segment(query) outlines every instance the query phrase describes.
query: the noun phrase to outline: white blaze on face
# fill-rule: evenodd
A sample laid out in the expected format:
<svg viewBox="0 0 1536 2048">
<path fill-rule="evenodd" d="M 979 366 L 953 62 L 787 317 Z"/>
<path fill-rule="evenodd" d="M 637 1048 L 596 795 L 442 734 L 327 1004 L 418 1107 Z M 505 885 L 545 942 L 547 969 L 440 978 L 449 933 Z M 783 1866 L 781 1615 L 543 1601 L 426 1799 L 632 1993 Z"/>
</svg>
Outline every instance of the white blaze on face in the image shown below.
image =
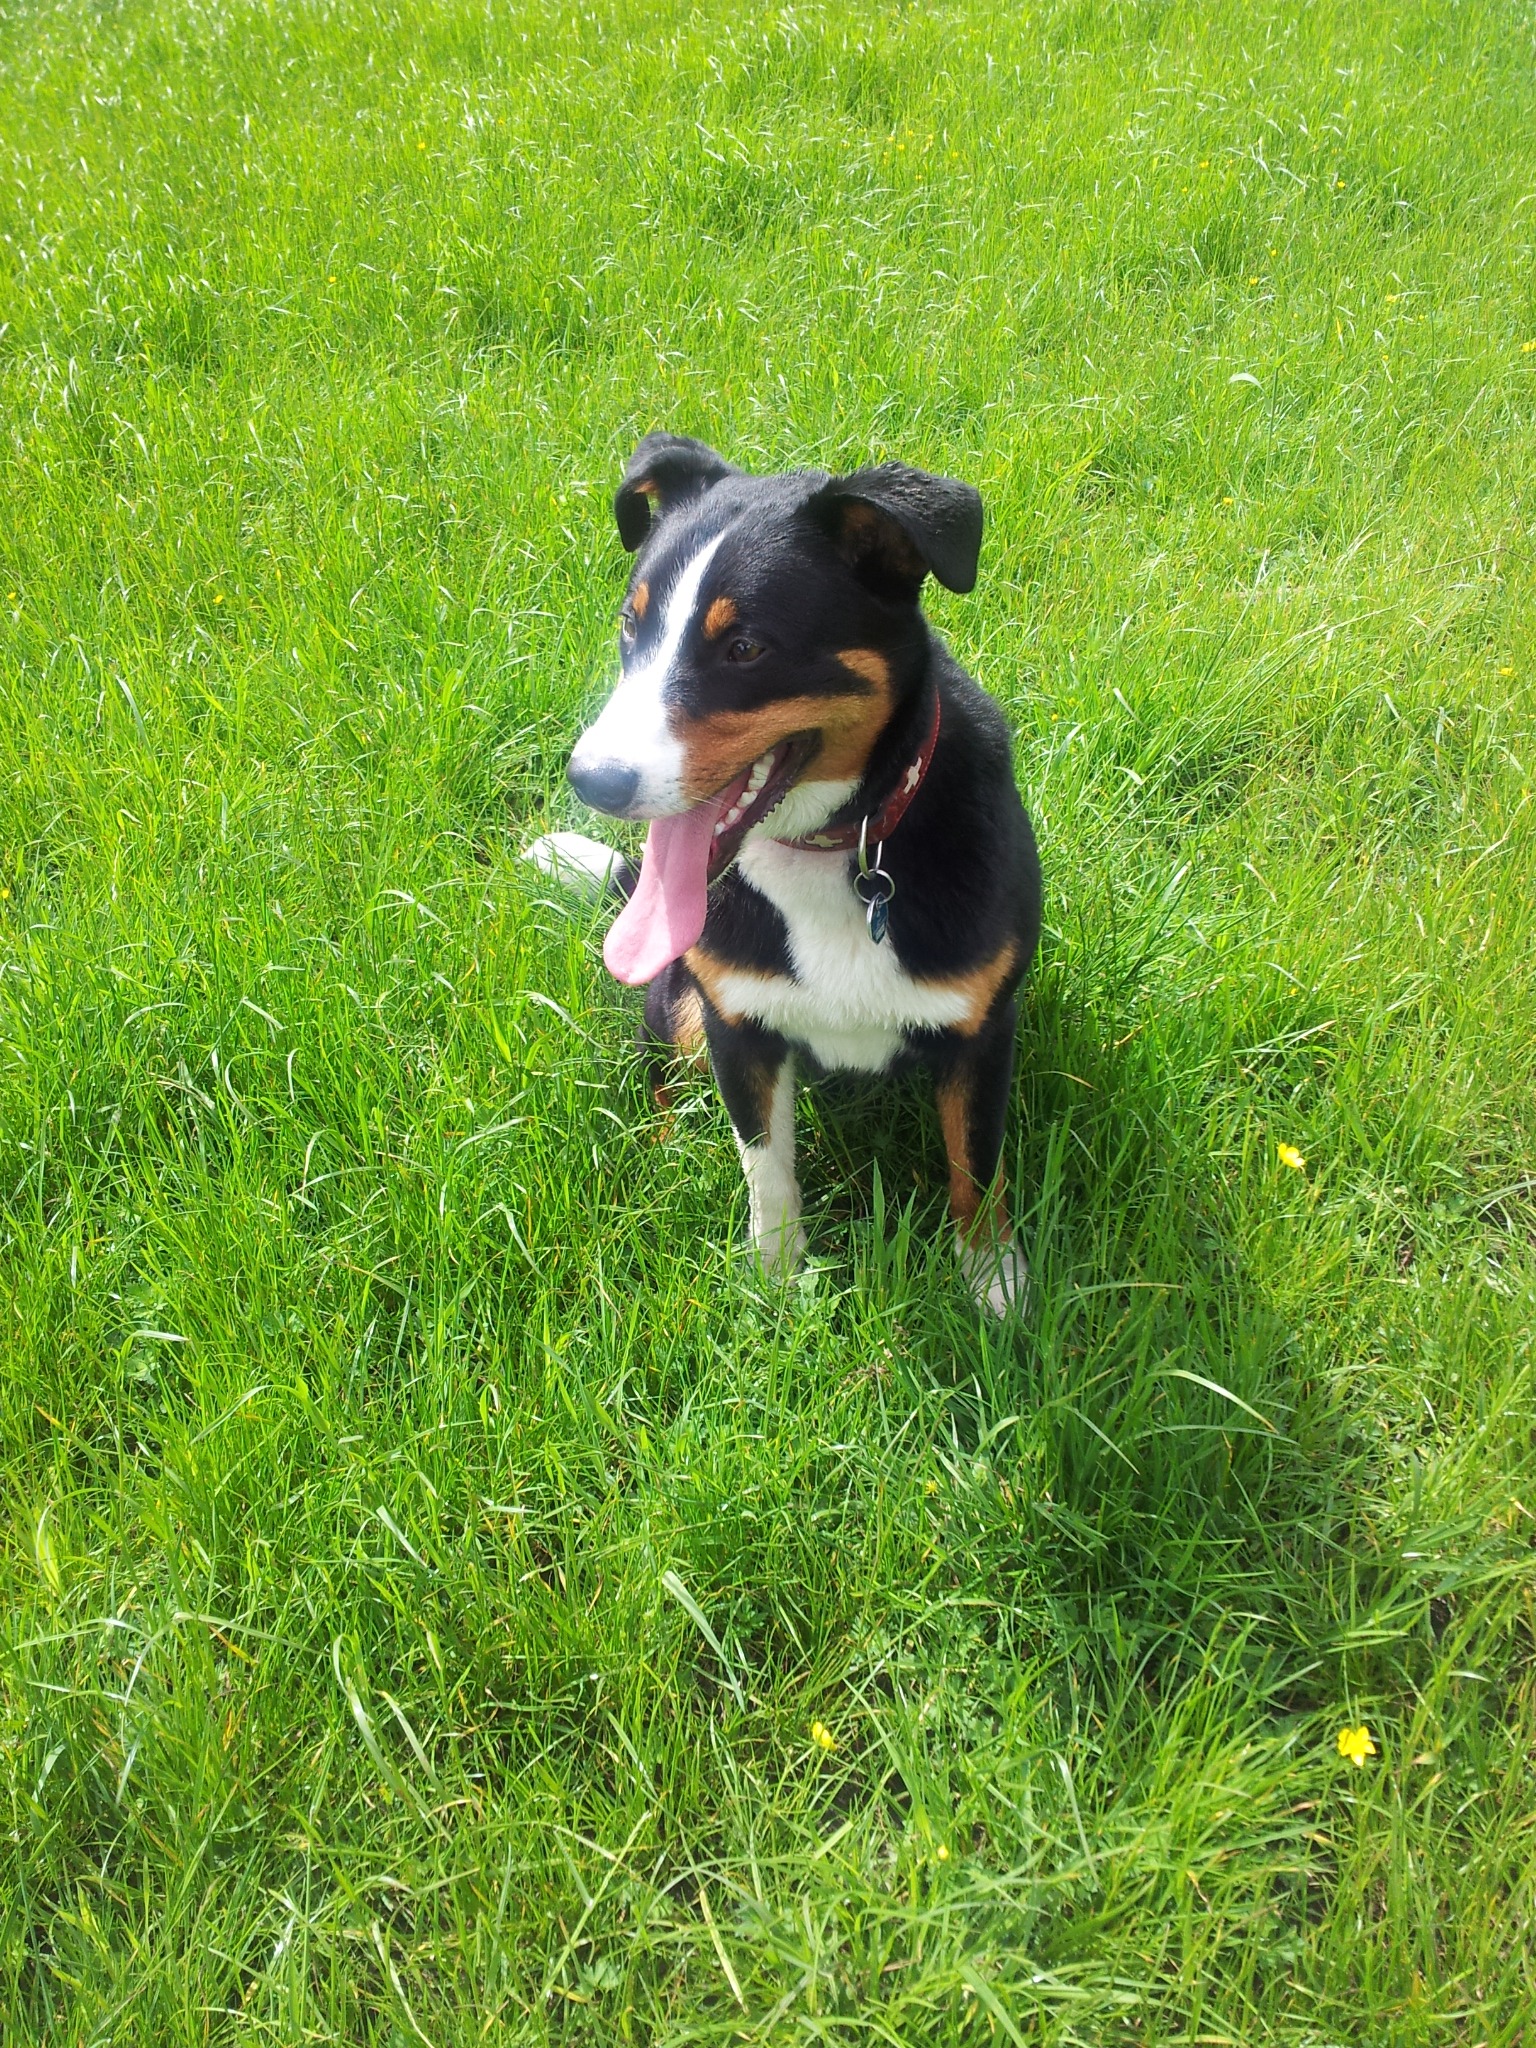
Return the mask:
<svg viewBox="0 0 1536 2048">
<path fill-rule="evenodd" d="M 581 735 L 572 754 L 572 764 L 578 771 L 612 763 L 637 772 L 640 782 L 626 814 L 637 817 L 666 817 L 690 807 L 683 790 L 684 748 L 669 727 L 666 689 L 686 632 L 695 611 L 702 580 L 723 536 L 718 533 L 685 563 L 664 600 L 661 634 L 649 656 L 624 674 L 597 720 Z"/>
</svg>

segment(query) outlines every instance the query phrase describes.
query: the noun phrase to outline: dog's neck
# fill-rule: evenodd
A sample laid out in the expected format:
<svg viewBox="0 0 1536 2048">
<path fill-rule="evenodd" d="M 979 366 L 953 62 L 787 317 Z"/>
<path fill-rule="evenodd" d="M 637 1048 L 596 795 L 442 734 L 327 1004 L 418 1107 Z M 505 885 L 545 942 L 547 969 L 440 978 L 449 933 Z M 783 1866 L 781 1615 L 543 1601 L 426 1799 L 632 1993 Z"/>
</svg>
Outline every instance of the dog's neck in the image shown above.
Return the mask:
<svg viewBox="0 0 1536 2048">
<path fill-rule="evenodd" d="M 840 824 L 877 811 L 907 771 L 924 740 L 933 716 L 933 690 L 937 687 L 931 659 L 925 658 L 904 681 L 891 713 L 873 741 L 863 773 L 838 813 L 831 814 L 823 823 Z"/>
</svg>

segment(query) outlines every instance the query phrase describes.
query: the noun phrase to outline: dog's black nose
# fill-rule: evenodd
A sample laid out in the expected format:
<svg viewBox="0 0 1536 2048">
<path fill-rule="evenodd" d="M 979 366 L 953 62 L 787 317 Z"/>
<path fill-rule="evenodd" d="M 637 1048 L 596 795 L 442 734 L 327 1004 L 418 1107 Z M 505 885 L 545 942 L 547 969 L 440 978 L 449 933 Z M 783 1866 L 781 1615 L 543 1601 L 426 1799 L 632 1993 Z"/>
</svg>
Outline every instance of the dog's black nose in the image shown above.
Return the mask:
<svg viewBox="0 0 1536 2048">
<path fill-rule="evenodd" d="M 624 814 L 634 799 L 639 781 L 639 771 L 612 759 L 578 765 L 573 758 L 567 769 L 568 780 L 582 801 L 594 809 L 616 815 Z"/>
</svg>

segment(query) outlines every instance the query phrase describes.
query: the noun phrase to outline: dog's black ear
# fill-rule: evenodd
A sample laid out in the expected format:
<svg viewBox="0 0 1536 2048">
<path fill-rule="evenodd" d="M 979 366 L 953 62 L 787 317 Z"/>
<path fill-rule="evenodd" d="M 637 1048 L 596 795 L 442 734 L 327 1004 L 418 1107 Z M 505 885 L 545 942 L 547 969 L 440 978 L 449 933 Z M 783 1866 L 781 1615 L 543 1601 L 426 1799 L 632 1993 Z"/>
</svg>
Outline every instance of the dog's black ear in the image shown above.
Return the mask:
<svg viewBox="0 0 1536 2048">
<path fill-rule="evenodd" d="M 946 587 L 961 594 L 974 588 L 983 528 L 983 509 L 980 494 L 969 485 L 892 462 L 831 480 L 812 501 L 853 566 L 886 595 L 915 596 L 925 574 L 930 572 Z"/>
<path fill-rule="evenodd" d="M 692 438 L 654 431 L 640 442 L 630 460 L 614 500 L 614 511 L 620 538 L 627 551 L 635 552 L 645 540 L 653 520 L 684 499 L 699 495 L 726 476 L 734 474 L 733 468 L 708 446 Z"/>
</svg>

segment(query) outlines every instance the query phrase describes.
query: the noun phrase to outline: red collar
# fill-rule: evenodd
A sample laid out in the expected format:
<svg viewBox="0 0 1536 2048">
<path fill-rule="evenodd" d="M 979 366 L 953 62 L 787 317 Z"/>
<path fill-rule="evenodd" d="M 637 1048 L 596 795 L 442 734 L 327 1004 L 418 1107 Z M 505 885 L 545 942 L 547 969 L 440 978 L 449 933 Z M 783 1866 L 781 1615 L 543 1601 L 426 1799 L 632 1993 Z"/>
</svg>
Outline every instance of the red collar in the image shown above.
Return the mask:
<svg viewBox="0 0 1536 2048">
<path fill-rule="evenodd" d="M 800 850 L 846 853 L 858 850 L 862 840 L 871 850 L 881 844 L 896 828 L 923 783 L 934 756 L 939 735 L 941 710 L 938 686 L 934 686 L 932 714 L 925 739 L 906 770 L 878 810 L 857 821 L 839 826 L 829 826 L 820 831 L 778 843 Z"/>
</svg>

